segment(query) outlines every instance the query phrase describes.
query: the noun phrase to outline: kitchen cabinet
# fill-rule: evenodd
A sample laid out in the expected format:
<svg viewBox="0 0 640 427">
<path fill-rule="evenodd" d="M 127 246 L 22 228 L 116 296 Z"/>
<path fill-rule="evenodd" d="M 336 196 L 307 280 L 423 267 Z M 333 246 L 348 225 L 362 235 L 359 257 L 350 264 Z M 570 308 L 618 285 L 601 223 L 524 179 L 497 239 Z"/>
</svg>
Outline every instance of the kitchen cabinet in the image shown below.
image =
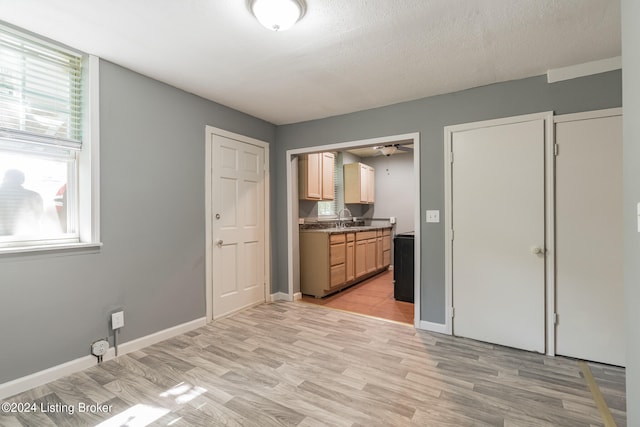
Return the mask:
<svg viewBox="0 0 640 427">
<path fill-rule="evenodd" d="M 391 262 L 391 229 L 387 228 L 382 230 L 382 265 L 384 269 L 389 266 Z"/>
<path fill-rule="evenodd" d="M 376 268 L 380 270 L 383 266 L 383 239 L 382 230 L 377 230 L 376 241 Z"/>
<path fill-rule="evenodd" d="M 356 276 L 355 273 L 355 233 L 346 233 L 346 257 L 345 262 L 346 282 L 350 282 L 354 280 Z"/>
<path fill-rule="evenodd" d="M 345 233 L 333 234 L 320 232 L 322 233 L 300 233 L 300 267 L 301 289 L 303 293 L 320 297 L 339 289 L 346 284 L 347 258 Z"/>
<path fill-rule="evenodd" d="M 322 153 L 322 200 L 333 200 L 335 191 L 334 177 L 335 161 L 335 155 L 332 153 Z"/>
<path fill-rule="evenodd" d="M 375 171 L 373 167 L 360 163 L 344 164 L 344 191 L 345 203 L 365 204 L 373 204 L 375 200 Z"/>
<path fill-rule="evenodd" d="M 355 269 L 354 273 L 356 279 L 365 276 L 367 272 L 366 261 L 366 254 L 367 240 L 356 240 L 355 243 L 355 261 L 354 259 Z"/>
<path fill-rule="evenodd" d="M 330 264 L 330 288 L 333 288 L 342 285 L 346 282 L 346 268 L 345 264 L 346 258 L 346 245 L 345 234 L 337 234 L 333 235 L 330 235 L 329 239 L 330 247 L 330 254 L 329 258 Z"/>
<path fill-rule="evenodd" d="M 299 198 L 305 200 L 334 200 L 334 173 L 335 157 L 334 153 L 312 153 L 299 156 L 298 165 L 298 176 Z"/>
<path fill-rule="evenodd" d="M 385 269 L 389 264 L 385 264 L 385 238 L 390 238 L 390 228 L 364 231 L 325 232 L 318 230 L 300 232 L 300 278 L 301 292 L 306 295 L 312 295 L 318 297 L 324 296 L 356 283 Z M 382 259 L 382 265 L 376 260 Z M 379 255 L 379 248 L 383 250 Z M 387 249 L 387 258 L 390 253 Z"/>
<path fill-rule="evenodd" d="M 299 198 L 306 200 L 321 200 L 322 196 L 322 183 L 321 178 L 322 166 L 321 162 L 322 160 L 321 153 L 313 153 L 300 156 L 298 161 L 299 181 L 298 179 L 299 193 Z"/>
<path fill-rule="evenodd" d="M 376 240 L 377 232 L 375 231 L 369 231 L 357 232 L 355 236 L 355 273 L 356 279 L 364 276 L 372 272 L 376 271 L 377 266 L 376 263 Z"/>
<path fill-rule="evenodd" d="M 367 239 L 366 252 L 366 272 L 369 273 L 376 271 L 376 237 L 371 238 Z"/>
</svg>

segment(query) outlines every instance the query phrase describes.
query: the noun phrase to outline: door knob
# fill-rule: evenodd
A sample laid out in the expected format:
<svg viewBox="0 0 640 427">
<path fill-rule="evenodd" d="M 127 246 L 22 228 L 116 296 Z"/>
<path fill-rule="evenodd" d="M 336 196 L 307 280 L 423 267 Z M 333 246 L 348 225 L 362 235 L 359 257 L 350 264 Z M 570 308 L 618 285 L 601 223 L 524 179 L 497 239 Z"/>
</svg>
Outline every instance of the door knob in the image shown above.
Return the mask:
<svg viewBox="0 0 640 427">
<path fill-rule="evenodd" d="M 534 254 L 544 254 L 545 251 L 544 248 L 538 247 L 532 247 L 531 249 L 531 253 Z"/>
<path fill-rule="evenodd" d="M 221 247 L 223 244 L 224 243 L 222 239 L 219 239 L 216 241 L 216 245 L 219 247 Z"/>
</svg>

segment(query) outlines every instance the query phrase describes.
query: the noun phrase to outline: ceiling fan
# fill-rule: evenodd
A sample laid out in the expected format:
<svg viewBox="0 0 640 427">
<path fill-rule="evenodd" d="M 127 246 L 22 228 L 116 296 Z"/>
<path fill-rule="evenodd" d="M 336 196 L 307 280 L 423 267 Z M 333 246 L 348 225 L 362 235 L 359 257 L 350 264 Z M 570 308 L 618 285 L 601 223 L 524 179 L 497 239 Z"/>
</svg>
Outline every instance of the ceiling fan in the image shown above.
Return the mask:
<svg viewBox="0 0 640 427">
<path fill-rule="evenodd" d="M 378 146 L 374 147 L 374 149 L 380 151 L 378 152 L 386 156 L 390 156 L 398 151 L 413 152 L 413 148 L 404 145 L 398 144 L 388 144 L 390 145 Z"/>
</svg>

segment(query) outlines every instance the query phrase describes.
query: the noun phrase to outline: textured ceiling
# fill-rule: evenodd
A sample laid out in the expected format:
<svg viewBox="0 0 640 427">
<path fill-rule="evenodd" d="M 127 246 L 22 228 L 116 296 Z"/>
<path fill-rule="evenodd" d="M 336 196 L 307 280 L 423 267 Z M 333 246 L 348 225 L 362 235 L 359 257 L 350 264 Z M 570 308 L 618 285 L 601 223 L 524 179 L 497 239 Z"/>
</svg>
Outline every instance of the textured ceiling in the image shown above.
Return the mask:
<svg viewBox="0 0 640 427">
<path fill-rule="evenodd" d="M 503 81 L 544 74 L 549 69 L 613 57 L 621 55 L 620 0 L 307 0 L 307 13 L 292 30 L 279 33 L 271 32 L 261 27 L 250 13 L 245 0 L 0 0 L 0 20 L 22 27 L 182 89 L 277 124 L 291 123 L 351 112 Z"/>
</svg>

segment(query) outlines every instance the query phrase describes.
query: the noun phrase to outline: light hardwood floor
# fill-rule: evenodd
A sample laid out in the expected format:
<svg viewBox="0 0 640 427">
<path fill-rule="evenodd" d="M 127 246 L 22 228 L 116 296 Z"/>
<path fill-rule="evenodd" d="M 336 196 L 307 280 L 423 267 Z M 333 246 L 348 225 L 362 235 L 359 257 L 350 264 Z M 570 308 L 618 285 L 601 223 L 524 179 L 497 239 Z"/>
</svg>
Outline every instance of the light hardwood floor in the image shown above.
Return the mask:
<svg viewBox="0 0 640 427">
<path fill-rule="evenodd" d="M 279 303 L 257 306 L 190 332 L 10 398 L 6 402 L 36 403 L 52 408 L 67 408 L 66 412 L 0 413 L 1 426 L 145 426 L 459 426 L 604 426 L 603 422 L 577 361 L 524 352 L 469 340 L 418 331 L 410 326 L 330 309 L 301 302 Z M 619 427 L 625 425 L 624 370 L 607 366 L 589 365 Z M 87 404 L 107 404 L 109 413 L 78 413 L 80 402 Z"/>
</svg>

